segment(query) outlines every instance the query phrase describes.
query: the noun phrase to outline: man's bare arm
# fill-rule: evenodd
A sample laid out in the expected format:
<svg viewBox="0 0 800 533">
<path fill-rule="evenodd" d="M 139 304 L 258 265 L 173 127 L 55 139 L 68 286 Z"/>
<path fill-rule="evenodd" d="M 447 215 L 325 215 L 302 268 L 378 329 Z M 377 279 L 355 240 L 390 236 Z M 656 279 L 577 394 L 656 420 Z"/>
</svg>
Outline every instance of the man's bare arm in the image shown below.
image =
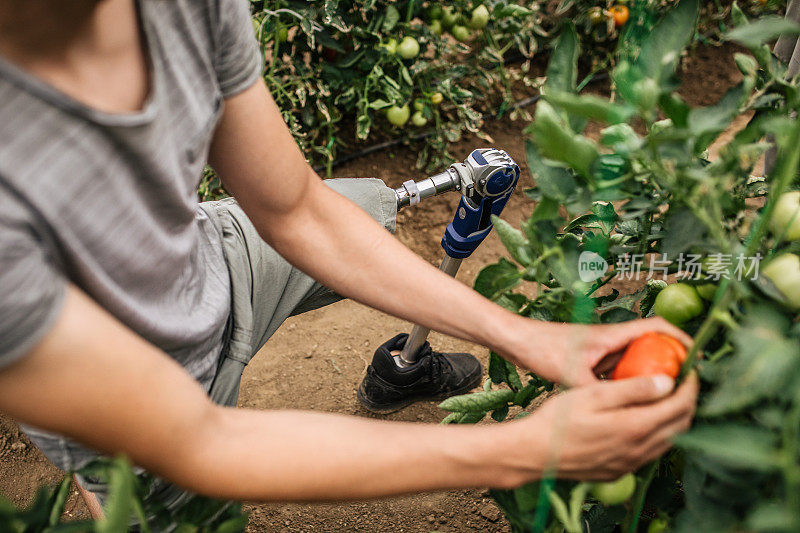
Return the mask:
<svg viewBox="0 0 800 533">
<path fill-rule="evenodd" d="M 30 354 L 0 372 L 0 410 L 16 419 L 67 436 L 106 453 L 125 453 L 137 464 L 192 491 L 218 497 L 245 500 L 336 500 L 384 496 L 416 491 L 486 486 L 507 488 L 541 476 L 547 449 L 559 451 L 564 476 L 607 478 L 633 468 L 667 448 L 669 437 L 689 424 L 697 387 L 693 382 L 661 402 L 642 404 L 668 395 L 670 386 L 660 388 L 649 378 L 589 386 L 564 395 L 525 420 L 496 426 L 450 426 L 386 422 L 334 415 L 291 411 L 260 411 L 219 407 L 210 401 L 200 386 L 175 362 L 122 325 L 81 292 L 71 287 L 56 325 Z M 567 424 L 567 439 L 555 442 L 555 419 Z"/>
<path fill-rule="evenodd" d="M 595 380 L 592 368 L 606 355 L 624 348 L 629 341 L 650 330 L 667 333 L 689 344 L 690 340 L 683 332 L 659 318 L 594 328 L 543 323 L 519 317 L 484 298 L 474 291 L 442 273 L 411 252 L 354 204 L 324 185 L 306 162 L 284 124 L 280 112 L 263 83 L 259 83 L 229 100 L 212 144 L 210 161 L 263 237 L 284 257 L 305 272 L 341 294 L 391 314 L 423 325 L 438 331 L 482 344 L 554 381 L 585 384 Z"/>
</svg>

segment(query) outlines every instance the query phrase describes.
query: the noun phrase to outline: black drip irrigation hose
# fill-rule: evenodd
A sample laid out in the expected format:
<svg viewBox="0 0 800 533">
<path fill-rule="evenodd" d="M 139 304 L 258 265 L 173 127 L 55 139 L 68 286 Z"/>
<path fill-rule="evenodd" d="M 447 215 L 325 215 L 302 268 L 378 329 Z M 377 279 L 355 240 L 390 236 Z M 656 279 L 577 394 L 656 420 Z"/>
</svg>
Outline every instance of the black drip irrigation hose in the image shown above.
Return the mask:
<svg viewBox="0 0 800 533">
<path fill-rule="evenodd" d="M 417 141 L 425 139 L 429 137 L 435 133 L 435 128 L 427 131 L 416 134 L 410 137 L 397 138 L 370 146 L 356 152 L 342 156 L 330 163 L 330 168 L 337 167 L 356 159 L 400 145 L 408 141 Z M 515 103 L 502 111 L 494 113 L 487 113 L 482 116 L 482 120 L 495 120 L 500 118 L 508 112 L 534 104 L 539 100 L 541 95 L 535 95 Z M 596 74 L 590 78 L 593 80 L 601 80 L 608 77 L 608 73 L 604 71 Z M 313 168 L 317 172 L 327 170 L 328 166 L 326 163 Z M 585 85 L 589 81 L 588 79 L 581 85 Z"/>
</svg>

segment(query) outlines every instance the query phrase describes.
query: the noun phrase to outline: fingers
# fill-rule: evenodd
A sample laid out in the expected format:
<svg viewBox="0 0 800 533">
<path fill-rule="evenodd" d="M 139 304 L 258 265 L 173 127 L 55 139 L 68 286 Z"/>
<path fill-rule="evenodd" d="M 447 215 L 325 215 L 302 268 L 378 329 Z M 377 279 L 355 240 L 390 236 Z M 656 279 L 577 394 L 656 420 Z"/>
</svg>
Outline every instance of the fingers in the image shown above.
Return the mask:
<svg viewBox="0 0 800 533">
<path fill-rule="evenodd" d="M 595 375 L 600 376 L 607 374 L 612 371 L 620 360 L 623 354 L 622 352 L 618 352 L 608 355 L 599 361 L 595 366 L 593 370 Z"/>
<path fill-rule="evenodd" d="M 699 383 L 696 373 L 692 372 L 674 393 L 661 401 L 650 405 L 644 405 L 628 408 L 628 415 L 633 420 L 639 421 L 648 433 L 670 424 L 676 420 L 687 417 L 692 418 L 695 412 Z"/>
<path fill-rule="evenodd" d="M 580 366 L 576 366 L 571 375 L 565 376 L 564 383 L 567 385 L 574 387 L 582 387 L 599 383 L 599 379 L 591 369 L 582 365 Z"/>
<path fill-rule="evenodd" d="M 637 405 L 652 403 L 665 397 L 671 393 L 674 387 L 674 382 L 669 376 L 663 375 L 656 376 L 646 376 L 616 381 L 605 381 L 592 386 L 587 389 L 587 393 L 591 395 L 595 407 L 599 410 L 610 410 Z"/>
<path fill-rule="evenodd" d="M 693 341 L 692 337 L 687 334 L 679 328 L 670 323 L 666 320 L 660 317 L 651 317 L 640 321 L 642 326 L 641 334 L 647 331 L 652 331 L 668 335 L 678 340 L 687 348 L 691 348 Z"/>
</svg>

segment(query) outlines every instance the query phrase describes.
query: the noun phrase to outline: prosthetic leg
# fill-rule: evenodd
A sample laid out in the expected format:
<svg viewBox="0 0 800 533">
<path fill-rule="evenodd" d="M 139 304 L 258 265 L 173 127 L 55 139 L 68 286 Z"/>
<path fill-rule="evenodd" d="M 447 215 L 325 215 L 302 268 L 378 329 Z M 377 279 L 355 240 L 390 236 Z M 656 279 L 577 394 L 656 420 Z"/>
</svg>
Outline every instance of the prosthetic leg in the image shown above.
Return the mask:
<svg viewBox="0 0 800 533">
<path fill-rule="evenodd" d="M 423 199 L 451 191 L 459 191 L 462 196 L 452 222 L 447 227 L 441 242 L 445 254 L 439 269 L 451 276 L 455 276 L 463 260 L 473 253 L 492 229 L 491 215 L 499 215 L 513 192 L 520 175 L 520 168 L 506 152 L 495 149 L 479 149 L 474 151 L 461 163 L 455 163 L 443 172 L 417 182 L 409 180 L 396 190 L 399 209 L 416 205 Z M 400 334 L 379 347 L 358 390 L 359 401 L 370 411 L 381 413 L 393 412 L 419 400 L 441 399 L 470 390 L 480 383 L 482 371 L 480 363 L 470 354 L 443 354 L 432 350 L 427 340 L 430 329 L 415 324 L 410 334 Z"/>
</svg>

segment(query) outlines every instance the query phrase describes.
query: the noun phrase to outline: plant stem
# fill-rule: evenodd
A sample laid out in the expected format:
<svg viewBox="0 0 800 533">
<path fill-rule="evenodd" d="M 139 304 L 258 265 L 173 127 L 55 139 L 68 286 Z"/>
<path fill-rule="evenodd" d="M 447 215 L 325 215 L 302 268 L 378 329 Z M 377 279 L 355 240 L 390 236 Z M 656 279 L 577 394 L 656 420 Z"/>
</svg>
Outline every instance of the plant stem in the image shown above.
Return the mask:
<svg viewBox="0 0 800 533">
<path fill-rule="evenodd" d="M 654 477 L 658 467 L 658 461 L 654 461 L 648 466 L 643 481 L 637 487 L 632 504 L 631 512 L 627 516 L 623 530 L 629 533 L 635 533 L 637 529 L 639 521 L 649 487 Z"/>
</svg>

